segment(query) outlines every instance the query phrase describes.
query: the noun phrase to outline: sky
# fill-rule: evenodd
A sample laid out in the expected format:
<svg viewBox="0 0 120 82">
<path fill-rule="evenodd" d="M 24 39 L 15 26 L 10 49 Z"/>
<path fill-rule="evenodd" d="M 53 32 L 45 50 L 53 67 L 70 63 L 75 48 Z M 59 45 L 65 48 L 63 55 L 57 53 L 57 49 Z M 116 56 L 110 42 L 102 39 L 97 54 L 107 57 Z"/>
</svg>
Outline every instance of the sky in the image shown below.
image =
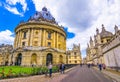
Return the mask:
<svg viewBox="0 0 120 82">
<path fill-rule="evenodd" d="M 80 44 L 81 49 L 80 49 L 82 53 L 82 57 L 85 57 L 86 53 L 87 43 L 89 43 L 90 37 L 91 35 L 93 39 L 93 37 L 96 33 L 96 28 L 97 28 L 101 31 L 102 26 L 100 25 L 104 24 L 106 30 L 111 32 L 114 33 L 114 26 L 117 25 L 119 29 L 120 27 L 120 0 L 0 0 L 0 44 L 13 44 L 15 36 L 15 34 L 14 30 L 18 24 L 22 21 L 26 21 L 30 18 L 29 17 L 34 15 L 36 11 L 41 11 L 41 10 L 44 6 L 48 8 L 48 9 L 51 13 L 58 23 L 60 25 L 64 26 L 65 30 L 67 34 L 67 49 L 71 49 L 73 47 L 73 43 L 76 44 Z"/>
</svg>

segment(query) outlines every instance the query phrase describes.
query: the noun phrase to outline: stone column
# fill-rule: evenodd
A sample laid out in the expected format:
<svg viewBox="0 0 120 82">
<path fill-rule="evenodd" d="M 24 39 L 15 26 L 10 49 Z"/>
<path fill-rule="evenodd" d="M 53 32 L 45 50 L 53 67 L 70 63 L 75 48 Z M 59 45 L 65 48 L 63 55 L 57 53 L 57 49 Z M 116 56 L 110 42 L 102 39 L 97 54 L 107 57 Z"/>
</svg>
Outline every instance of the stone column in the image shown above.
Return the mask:
<svg viewBox="0 0 120 82">
<path fill-rule="evenodd" d="M 56 42 L 55 44 L 56 40 L 54 39 L 56 39 L 55 35 L 55 31 L 53 34 L 54 38 L 53 36 L 54 40 L 53 41 L 54 44 L 53 48 L 55 48 Z"/>
<path fill-rule="evenodd" d="M 42 30 L 40 28 L 38 38 L 38 46 L 41 46 L 41 39 L 42 35 L 41 37 L 42 33 Z"/>
<path fill-rule="evenodd" d="M 44 28 L 43 33 L 43 40 L 42 38 L 43 42 L 43 46 L 46 46 L 46 33 L 45 35 L 46 32 Z"/>
<path fill-rule="evenodd" d="M 15 48 L 19 47 L 18 46 L 18 42 L 19 38 L 19 32 L 17 32 L 16 39 L 15 43 L 16 41 Z"/>
<path fill-rule="evenodd" d="M 20 47 L 20 31 L 18 32 L 19 34 L 17 46 L 18 47 Z"/>
<path fill-rule="evenodd" d="M 58 39 L 57 41 L 58 38 L 57 37 L 58 35 L 56 31 L 55 36 L 55 47 L 58 48 L 57 45 L 58 41 L 57 43 Z"/>
<path fill-rule="evenodd" d="M 33 44 L 33 29 L 31 29 L 31 32 L 30 37 L 31 35 L 30 40 L 30 46 L 33 46 L 32 42 Z"/>
<path fill-rule="evenodd" d="M 23 34 L 21 30 L 20 32 L 20 47 L 22 47 L 22 42 L 23 36 L 22 38 Z"/>
<path fill-rule="evenodd" d="M 31 30 L 29 29 L 28 28 L 27 39 L 26 46 L 30 46 L 30 34 Z"/>
</svg>

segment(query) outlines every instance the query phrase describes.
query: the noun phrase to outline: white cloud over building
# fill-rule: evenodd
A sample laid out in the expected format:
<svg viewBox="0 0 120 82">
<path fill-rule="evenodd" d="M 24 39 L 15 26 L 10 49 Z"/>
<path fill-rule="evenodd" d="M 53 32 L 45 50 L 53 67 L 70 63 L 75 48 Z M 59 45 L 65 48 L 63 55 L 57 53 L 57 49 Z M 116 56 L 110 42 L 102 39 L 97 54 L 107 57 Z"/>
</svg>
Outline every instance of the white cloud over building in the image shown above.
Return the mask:
<svg viewBox="0 0 120 82">
<path fill-rule="evenodd" d="M 13 44 L 14 40 L 14 37 L 12 36 L 13 34 L 10 30 L 6 30 L 4 31 L 0 31 L 0 44 Z"/>
</svg>

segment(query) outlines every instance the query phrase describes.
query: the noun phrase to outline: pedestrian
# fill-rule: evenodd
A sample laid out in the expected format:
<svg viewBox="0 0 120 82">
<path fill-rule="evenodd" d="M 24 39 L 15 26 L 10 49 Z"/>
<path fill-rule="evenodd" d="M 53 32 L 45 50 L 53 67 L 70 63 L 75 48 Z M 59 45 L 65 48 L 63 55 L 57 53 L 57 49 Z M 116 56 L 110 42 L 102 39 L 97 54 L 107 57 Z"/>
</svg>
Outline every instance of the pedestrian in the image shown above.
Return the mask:
<svg viewBox="0 0 120 82">
<path fill-rule="evenodd" d="M 59 70 L 62 74 L 62 64 L 61 65 L 60 63 Z"/>
<path fill-rule="evenodd" d="M 88 68 L 90 68 L 90 64 L 88 64 Z"/>
<path fill-rule="evenodd" d="M 106 69 L 106 65 L 103 63 L 102 65 L 103 69 Z"/>
<path fill-rule="evenodd" d="M 82 63 L 80 63 L 81 68 L 82 67 Z"/>
<path fill-rule="evenodd" d="M 49 72 L 49 77 L 52 77 L 52 66 L 51 62 L 48 66 Z"/>
<path fill-rule="evenodd" d="M 61 69 L 61 73 L 64 74 L 65 66 L 66 65 L 62 64 Z"/>
<path fill-rule="evenodd" d="M 102 69 L 102 64 L 100 64 L 98 65 L 100 72 Z"/>
</svg>

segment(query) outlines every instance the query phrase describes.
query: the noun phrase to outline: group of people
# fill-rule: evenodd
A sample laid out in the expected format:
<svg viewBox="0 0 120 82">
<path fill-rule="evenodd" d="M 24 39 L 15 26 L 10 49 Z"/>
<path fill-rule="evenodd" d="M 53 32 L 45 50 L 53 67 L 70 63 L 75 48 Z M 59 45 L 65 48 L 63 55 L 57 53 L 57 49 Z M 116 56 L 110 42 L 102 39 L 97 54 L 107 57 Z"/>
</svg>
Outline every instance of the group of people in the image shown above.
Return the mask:
<svg viewBox="0 0 120 82">
<path fill-rule="evenodd" d="M 105 64 L 98 64 L 98 67 L 101 72 L 102 69 L 106 69 L 106 68 Z"/>
<path fill-rule="evenodd" d="M 65 63 L 64 65 L 63 63 L 59 65 L 59 71 L 62 73 L 60 74 L 64 74 L 65 67 Z M 53 76 L 52 75 L 52 67 L 53 67 L 51 63 L 48 65 L 49 77 Z"/>
<path fill-rule="evenodd" d="M 97 64 L 98 67 L 101 72 L 102 69 L 106 69 L 106 65 L 104 63 L 102 64 Z M 89 68 L 96 65 L 88 63 L 87 66 Z M 80 66 L 81 68 L 83 64 L 80 64 Z"/>
</svg>

